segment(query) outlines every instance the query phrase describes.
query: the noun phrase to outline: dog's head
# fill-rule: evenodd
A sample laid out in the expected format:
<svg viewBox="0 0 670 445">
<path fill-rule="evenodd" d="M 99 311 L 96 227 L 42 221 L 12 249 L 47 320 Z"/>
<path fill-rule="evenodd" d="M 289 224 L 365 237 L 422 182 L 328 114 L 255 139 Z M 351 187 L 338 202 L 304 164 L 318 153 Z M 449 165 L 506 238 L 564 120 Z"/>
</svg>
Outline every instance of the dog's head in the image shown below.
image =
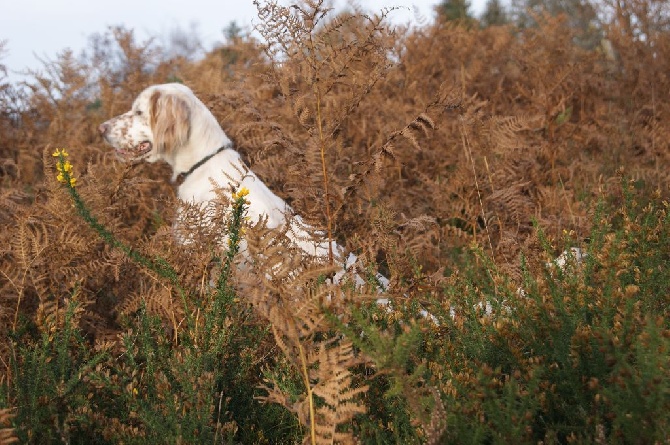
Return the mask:
<svg viewBox="0 0 670 445">
<path fill-rule="evenodd" d="M 166 84 L 152 86 L 144 90 L 135 100 L 130 111 L 115 117 L 99 125 L 99 131 L 106 141 L 115 148 L 118 156 L 125 161 L 143 160 L 154 162 L 162 159 L 169 161 L 177 150 L 186 144 L 190 136 L 191 126 L 191 115 L 193 94 L 189 88 L 180 84 Z"/>
</svg>

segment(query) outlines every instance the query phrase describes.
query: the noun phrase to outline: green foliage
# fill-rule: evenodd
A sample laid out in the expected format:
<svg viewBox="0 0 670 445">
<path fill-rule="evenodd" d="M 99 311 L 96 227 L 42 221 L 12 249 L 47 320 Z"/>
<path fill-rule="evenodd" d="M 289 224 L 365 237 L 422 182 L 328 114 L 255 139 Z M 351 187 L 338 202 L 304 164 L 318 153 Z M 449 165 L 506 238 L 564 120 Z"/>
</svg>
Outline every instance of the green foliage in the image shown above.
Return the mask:
<svg viewBox="0 0 670 445">
<path fill-rule="evenodd" d="M 359 372 L 370 377 L 370 389 L 365 398 L 370 412 L 358 420 L 358 437 L 365 443 L 533 443 L 662 443 L 670 426 L 670 357 L 670 326 L 668 322 L 670 271 L 667 267 L 670 229 L 667 201 L 641 194 L 628 182 L 622 180 L 620 200 L 603 201 L 597 206 L 587 255 L 581 262 L 572 257 L 562 269 L 551 262 L 535 271 L 525 268 L 523 288 L 515 288 L 509 276 L 499 270 L 481 250 L 473 248 L 443 290 L 443 297 L 430 308 L 438 323 L 421 319 L 417 312 L 367 310 L 355 312 L 355 323 L 339 326 L 376 364 Z M 440 415 L 437 436 L 427 435 L 430 413 L 439 411 L 429 388 L 438 389 L 444 411 Z M 554 258 L 553 244 L 538 227 L 538 240 L 545 246 L 547 258 Z M 560 244 L 575 244 L 568 236 Z M 412 427 L 422 424 L 424 434 Z"/>
<path fill-rule="evenodd" d="M 59 443 L 99 443 L 94 430 L 94 422 L 87 414 L 94 403 L 89 397 L 87 385 L 81 380 L 110 358 L 108 352 L 92 350 L 77 328 L 75 320 L 82 307 L 75 296 L 56 312 L 54 317 L 44 317 L 40 332 L 28 324 L 13 333 L 11 343 L 11 367 L 14 378 L 10 381 L 4 381 L 0 388 L 0 405 L 7 407 L 17 407 L 14 422 L 20 443 L 44 444 Z"/>
<path fill-rule="evenodd" d="M 574 42 L 583 47 L 592 49 L 598 46 L 603 36 L 603 27 L 598 15 L 598 3 L 588 0 L 552 0 L 548 1 L 532 0 L 511 0 L 511 10 L 516 25 L 522 28 L 537 26 L 538 19 L 545 13 L 555 16 L 564 16 L 568 23 L 570 28 L 574 30 Z"/>
<path fill-rule="evenodd" d="M 653 443 L 664 440 L 670 419 L 665 413 L 670 405 L 670 380 L 668 375 L 670 334 L 667 318 L 669 273 L 666 267 L 670 224 L 667 202 L 657 200 L 641 205 L 628 184 L 623 183 L 623 203 L 617 208 L 603 202 L 597 214 L 585 263 L 569 262 L 564 269 L 547 265 L 543 276 L 535 276 L 526 270 L 523 291 L 513 291 L 507 283 L 497 288 L 490 282 L 460 278 L 447 290 L 451 302 L 461 302 L 454 318 L 442 318 L 439 333 L 446 332 L 447 338 L 429 336 L 426 342 L 438 351 L 431 364 L 433 379 L 445 395 L 448 425 L 444 439 L 449 443 L 478 442 L 508 443 L 571 442 Z M 487 315 L 472 305 L 479 301 L 494 301 L 502 298 L 504 302 Z M 487 265 L 495 283 L 506 283 L 506 276 Z"/>
<path fill-rule="evenodd" d="M 481 26 L 488 26 L 505 25 L 509 23 L 509 19 L 508 14 L 504 6 L 500 0 L 487 0 L 486 4 L 485 9 L 480 18 Z"/>
<path fill-rule="evenodd" d="M 473 20 L 469 10 L 471 5 L 469 1 L 465 0 L 444 0 L 436 6 L 436 10 L 440 18 L 446 21 L 457 21 L 464 22 Z"/>
</svg>

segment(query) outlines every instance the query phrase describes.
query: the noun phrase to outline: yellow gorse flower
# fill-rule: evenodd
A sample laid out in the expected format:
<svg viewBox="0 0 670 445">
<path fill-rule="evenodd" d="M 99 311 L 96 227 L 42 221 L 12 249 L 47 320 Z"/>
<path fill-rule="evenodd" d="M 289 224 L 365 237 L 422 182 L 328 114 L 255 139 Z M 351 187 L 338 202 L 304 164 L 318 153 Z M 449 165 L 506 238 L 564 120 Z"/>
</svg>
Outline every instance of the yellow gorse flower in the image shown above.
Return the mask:
<svg viewBox="0 0 670 445">
<path fill-rule="evenodd" d="M 72 170 L 72 166 L 70 162 L 68 161 L 63 162 L 65 163 L 58 162 L 57 165 L 57 169 L 60 171 L 67 172 L 71 172 Z"/>
<path fill-rule="evenodd" d="M 66 152 L 64 148 L 63 149 L 59 149 L 57 148 L 55 152 L 51 155 L 54 157 L 61 157 L 59 156 L 65 157 L 69 156 L 67 152 Z"/>
<path fill-rule="evenodd" d="M 59 159 L 56 165 L 57 172 L 58 170 L 57 180 L 62 183 L 67 184 L 69 183 L 70 187 L 75 187 L 76 183 L 76 179 L 73 175 L 72 165 L 69 161 L 65 160 L 64 161 L 65 157 L 69 156 L 65 149 L 58 149 L 51 155 L 59 158 Z"/>
<path fill-rule="evenodd" d="M 250 193 L 248 188 L 244 187 L 243 187 L 238 191 L 233 193 L 232 195 L 232 199 L 235 201 L 246 196 Z"/>
</svg>

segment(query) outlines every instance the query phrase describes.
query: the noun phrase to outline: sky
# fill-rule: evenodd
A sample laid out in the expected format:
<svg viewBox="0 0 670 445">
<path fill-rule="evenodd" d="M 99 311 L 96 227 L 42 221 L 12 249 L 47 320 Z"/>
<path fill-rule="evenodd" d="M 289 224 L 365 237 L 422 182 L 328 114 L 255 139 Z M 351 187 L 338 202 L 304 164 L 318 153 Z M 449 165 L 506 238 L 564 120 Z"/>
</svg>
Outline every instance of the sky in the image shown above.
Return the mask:
<svg viewBox="0 0 670 445">
<path fill-rule="evenodd" d="M 222 29 L 234 21 L 242 28 L 251 30 L 258 21 L 253 0 L 34 0 L 0 0 L 0 41 L 7 40 L 4 54 L 0 54 L 0 65 L 5 65 L 13 82 L 23 77 L 19 74 L 27 68 L 38 69 L 42 67 L 40 60 L 54 60 L 58 53 L 68 48 L 79 54 L 87 45 L 89 36 L 95 33 L 104 33 L 109 26 L 123 25 L 126 29 L 134 29 L 138 40 L 143 41 L 150 37 L 160 38 L 177 28 L 187 31 L 194 25 L 206 49 L 211 49 L 214 44 L 223 40 Z M 391 14 L 391 22 L 402 24 L 432 21 L 434 14 L 433 8 L 440 0 L 358 0 L 358 4 L 373 12 L 392 6 L 404 7 Z M 471 0 L 472 10 L 477 15 L 483 8 L 486 0 Z M 336 8 L 346 6 L 346 0 L 333 0 Z M 278 0 L 279 4 L 288 5 L 296 1 Z"/>
</svg>

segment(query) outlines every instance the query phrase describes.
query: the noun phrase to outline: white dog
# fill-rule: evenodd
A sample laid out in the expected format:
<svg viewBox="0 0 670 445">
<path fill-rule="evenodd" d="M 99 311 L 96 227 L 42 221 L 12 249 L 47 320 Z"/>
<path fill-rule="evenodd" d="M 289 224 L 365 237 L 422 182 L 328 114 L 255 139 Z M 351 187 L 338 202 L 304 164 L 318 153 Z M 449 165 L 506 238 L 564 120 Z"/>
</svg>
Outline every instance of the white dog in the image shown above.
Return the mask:
<svg viewBox="0 0 670 445">
<path fill-rule="evenodd" d="M 118 156 L 127 161 L 144 160 L 150 162 L 165 161 L 173 168 L 172 182 L 179 184 L 178 197 L 183 201 L 204 205 L 217 198 L 211 181 L 222 187 L 231 186 L 237 189 L 245 187 L 249 190 L 249 200 L 248 214 L 252 219 L 267 218 L 267 228 L 287 228 L 287 235 L 295 245 L 311 256 L 325 259 L 329 254 L 328 242 L 294 213 L 285 201 L 273 193 L 254 173 L 245 167 L 238 152 L 234 150 L 232 143 L 208 108 L 185 85 L 173 83 L 148 87 L 135 100 L 130 110 L 99 125 L 99 131 L 106 141 L 115 148 Z M 344 262 L 341 248 L 332 242 L 330 248 L 338 261 L 346 263 L 345 268 L 350 268 L 357 258 L 350 254 Z M 388 280 L 379 274 L 382 286 L 388 286 Z M 363 282 L 358 276 L 355 281 Z"/>
<path fill-rule="evenodd" d="M 319 258 L 327 258 L 330 248 L 344 268 L 333 277 L 336 283 L 357 260 L 352 253 L 343 260 L 343 250 L 333 242 L 329 245 L 327 240 L 303 222 L 282 199 L 273 193 L 254 173 L 246 168 L 230 140 L 206 106 L 184 85 L 173 83 L 152 86 L 144 90 L 134 102 L 130 111 L 109 120 L 99 126 L 99 131 L 106 141 L 115 148 L 118 156 L 127 161 L 142 160 L 153 162 L 164 160 L 173 168 L 172 181 L 179 184 L 178 195 L 182 201 L 205 205 L 217 198 L 211 181 L 222 187 L 230 186 L 237 189 L 245 186 L 249 191 L 249 216 L 255 220 L 267 217 L 267 228 L 287 228 L 287 234 L 293 243 L 307 254 Z M 586 255 L 580 250 L 574 248 L 563 253 L 555 262 L 558 267 L 563 269 L 571 257 L 579 264 Z M 388 287 L 389 280 L 377 273 L 377 279 L 382 288 Z M 362 285 L 364 281 L 359 275 L 353 275 L 357 285 Z M 381 298 L 376 301 L 384 306 L 389 304 L 388 299 Z M 422 310 L 421 314 L 434 320 L 433 316 Z M 491 313 L 490 303 L 486 303 L 486 312 Z M 526 293 L 520 288 L 518 295 L 522 296 Z"/>
</svg>

